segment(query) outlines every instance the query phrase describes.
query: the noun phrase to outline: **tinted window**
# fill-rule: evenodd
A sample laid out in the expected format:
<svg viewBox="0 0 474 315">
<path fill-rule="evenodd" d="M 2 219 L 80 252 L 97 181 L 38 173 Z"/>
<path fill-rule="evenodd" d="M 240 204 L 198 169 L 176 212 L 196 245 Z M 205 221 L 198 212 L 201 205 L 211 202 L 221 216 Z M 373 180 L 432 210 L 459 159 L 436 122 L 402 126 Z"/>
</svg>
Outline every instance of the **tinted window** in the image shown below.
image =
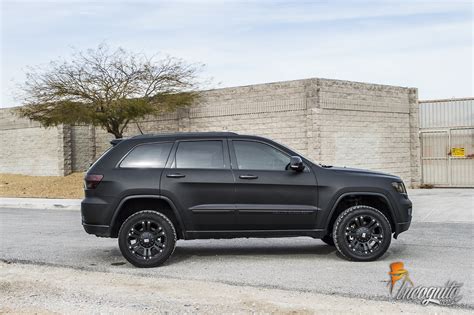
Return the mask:
<svg viewBox="0 0 474 315">
<path fill-rule="evenodd" d="M 140 145 L 134 148 L 125 158 L 121 163 L 119 167 L 126 168 L 163 168 L 165 165 L 173 143 L 158 143 L 156 144 L 148 144 Z"/>
<path fill-rule="evenodd" d="M 224 168 L 224 161 L 222 141 L 197 141 L 187 142 L 180 142 L 176 154 L 175 168 L 209 168 L 213 169 L 220 168 Z"/>
<path fill-rule="evenodd" d="M 271 146 L 262 143 L 249 141 L 233 141 L 238 167 L 239 169 L 250 170 L 279 170 L 284 171 L 290 160 L 289 156 Z"/>
</svg>

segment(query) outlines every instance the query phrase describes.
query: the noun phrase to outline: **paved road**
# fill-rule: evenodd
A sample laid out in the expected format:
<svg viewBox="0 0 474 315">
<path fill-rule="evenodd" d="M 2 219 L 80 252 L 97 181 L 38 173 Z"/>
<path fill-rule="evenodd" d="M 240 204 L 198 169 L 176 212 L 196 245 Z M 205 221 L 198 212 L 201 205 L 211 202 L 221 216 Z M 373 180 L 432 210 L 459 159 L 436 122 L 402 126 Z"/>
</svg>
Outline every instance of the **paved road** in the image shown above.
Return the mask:
<svg viewBox="0 0 474 315">
<path fill-rule="evenodd" d="M 386 300 L 388 296 L 388 289 L 385 282 L 388 278 L 389 264 L 394 261 L 403 261 L 415 285 L 443 285 L 448 279 L 464 283 L 461 302 L 464 307 L 474 308 L 473 283 L 473 223 L 437 223 L 415 222 L 410 230 L 393 241 L 388 253 L 377 262 L 365 263 L 348 262 L 340 258 L 332 247 L 327 246 L 320 241 L 308 238 L 211 240 L 179 241 L 175 253 L 165 266 L 152 269 L 138 269 L 125 262 L 120 253 L 115 239 L 105 239 L 85 234 L 80 223 L 80 212 L 70 210 L 37 210 L 0 208 L 0 234 L 1 240 L 0 259 L 4 260 L 53 265 L 108 272 L 147 275 L 151 277 L 187 279 L 213 281 L 231 284 L 243 284 L 258 287 L 274 288 Z"/>
</svg>

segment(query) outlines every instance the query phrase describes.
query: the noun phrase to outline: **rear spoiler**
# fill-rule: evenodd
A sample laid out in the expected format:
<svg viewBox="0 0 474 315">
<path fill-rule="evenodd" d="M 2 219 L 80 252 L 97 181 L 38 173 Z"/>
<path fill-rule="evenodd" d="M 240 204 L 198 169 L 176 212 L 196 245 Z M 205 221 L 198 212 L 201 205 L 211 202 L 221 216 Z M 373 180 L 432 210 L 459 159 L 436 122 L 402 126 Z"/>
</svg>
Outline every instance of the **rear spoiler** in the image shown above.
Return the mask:
<svg viewBox="0 0 474 315">
<path fill-rule="evenodd" d="M 121 142 L 123 139 L 121 138 L 117 139 L 114 139 L 109 142 L 114 146 Z"/>
</svg>

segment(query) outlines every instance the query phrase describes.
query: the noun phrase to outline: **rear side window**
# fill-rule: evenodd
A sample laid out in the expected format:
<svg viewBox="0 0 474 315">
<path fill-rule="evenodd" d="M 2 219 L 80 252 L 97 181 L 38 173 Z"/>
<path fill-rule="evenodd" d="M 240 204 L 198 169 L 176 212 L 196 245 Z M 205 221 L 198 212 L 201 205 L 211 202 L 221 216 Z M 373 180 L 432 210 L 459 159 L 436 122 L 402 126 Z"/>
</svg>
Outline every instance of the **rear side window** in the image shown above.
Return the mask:
<svg viewBox="0 0 474 315">
<path fill-rule="evenodd" d="M 168 158 L 173 143 L 155 143 L 151 144 L 145 144 L 136 146 L 123 160 L 120 165 L 120 167 L 125 168 L 164 168 Z"/>
<path fill-rule="evenodd" d="M 224 163 L 223 146 L 222 141 L 187 141 L 179 143 L 176 153 L 175 168 L 188 168 L 211 169 L 216 169 L 225 168 Z"/>
<path fill-rule="evenodd" d="M 89 169 L 91 169 L 95 166 L 98 165 L 99 161 L 101 161 L 112 149 L 113 147 L 114 146 L 110 147 L 99 156 L 99 158 L 92 163 Z"/>
</svg>

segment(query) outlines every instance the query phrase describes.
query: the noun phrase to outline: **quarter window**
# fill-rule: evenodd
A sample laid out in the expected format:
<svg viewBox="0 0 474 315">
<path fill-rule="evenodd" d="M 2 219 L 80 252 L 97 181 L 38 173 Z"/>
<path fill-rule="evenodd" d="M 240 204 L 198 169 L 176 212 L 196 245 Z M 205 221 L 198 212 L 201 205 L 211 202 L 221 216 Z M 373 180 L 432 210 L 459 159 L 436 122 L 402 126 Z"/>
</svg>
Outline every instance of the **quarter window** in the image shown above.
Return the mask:
<svg viewBox="0 0 474 315">
<path fill-rule="evenodd" d="M 153 144 L 145 144 L 136 146 L 123 160 L 120 165 L 120 167 L 125 168 L 164 168 L 170 152 L 173 143 L 155 143 Z"/>
<path fill-rule="evenodd" d="M 176 154 L 175 168 L 179 168 L 218 169 L 225 168 L 224 163 L 223 146 L 222 141 L 185 141 L 179 143 Z"/>
<path fill-rule="evenodd" d="M 244 170 L 275 170 L 284 171 L 289 163 L 290 161 L 290 157 L 279 150 L 269 145 L 263 143 L 251 141 L 233 141 L 234 150 L 236 155 L 238 168 Z"/>
</svg>

